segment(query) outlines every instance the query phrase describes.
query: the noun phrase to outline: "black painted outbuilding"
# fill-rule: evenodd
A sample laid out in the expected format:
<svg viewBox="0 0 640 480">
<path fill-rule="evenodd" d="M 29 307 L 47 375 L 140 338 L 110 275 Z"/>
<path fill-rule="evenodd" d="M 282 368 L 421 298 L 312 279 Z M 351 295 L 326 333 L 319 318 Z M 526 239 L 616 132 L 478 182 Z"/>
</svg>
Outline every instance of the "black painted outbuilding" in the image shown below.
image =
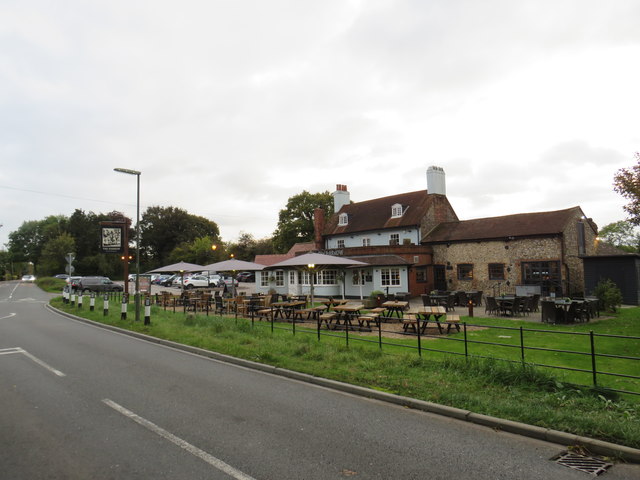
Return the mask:
<svg viewBox="0 0 640 480">
<path fill-rule="evenodd" d="M 618 255 L 608 255 L 583 257 L 584 264 L 585 292 L 591 294 L 600 280 L 610 278 L 618 287 L 621 291 L 623 298 L 623 304 L 630 305 L 640 305 L 640 254 L 620 254 Z"/>
</svg>

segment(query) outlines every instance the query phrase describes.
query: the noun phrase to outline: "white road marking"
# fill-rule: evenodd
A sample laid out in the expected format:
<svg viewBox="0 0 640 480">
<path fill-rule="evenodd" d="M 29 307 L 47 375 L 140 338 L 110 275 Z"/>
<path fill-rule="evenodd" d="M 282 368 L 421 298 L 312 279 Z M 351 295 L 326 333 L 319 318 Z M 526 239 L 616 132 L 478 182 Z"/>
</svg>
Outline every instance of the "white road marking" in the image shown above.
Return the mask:
<svg viewBox="0 0 640 480">
<path fill-rule="evenodd" d="M 18 347 L 14 348 L 0 349 L 0 355 L 14 354 L 17 353 L 23 354 L 39 365 L 60 377 L 64 377 L 67 375 L 62 372 L 52 367 L 45 362 L 34 356 L 28 352 L 21 348 Z"/>
<path fill-rule="evenodd" d="M 8 298 L 11 299 L 13 295 L 13 294 L 20 284 L 21 283 L 17 283 L 11 292 Z"/>
<path fill-rule="evenodd" d="M 116 403 L 108 399 L 102 399 L 103 403 L 151 431 L 173 443 L 225 473 L 238 480 L 255 480 L 254 478 L 238 470 L 221 460 L 198 448 L 147 420 L 130 411 Z"/>
<path fill-rule="evenodd" d="M 7 319 L 5 318 L 10 318 L 16 315 L 16 313 L 11 313 L 3 317 L 0 317 L 0 320 Z"/>
</svg>

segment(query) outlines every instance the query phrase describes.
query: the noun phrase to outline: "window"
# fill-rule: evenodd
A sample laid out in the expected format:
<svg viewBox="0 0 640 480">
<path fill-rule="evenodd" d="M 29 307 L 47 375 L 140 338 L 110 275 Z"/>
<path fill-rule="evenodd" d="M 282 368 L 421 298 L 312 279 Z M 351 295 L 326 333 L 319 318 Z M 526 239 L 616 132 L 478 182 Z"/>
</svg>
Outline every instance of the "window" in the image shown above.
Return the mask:
<svg viewBox="0 0 640 480">
<path fill-rule="evenodd" d="M 546 261 L 542 262 L 522 262 L 522 283 L 526 285 L 541 285 L 541 291 L 542 295 L 547 295 L 552 292 L 557 294 L 561 294 L 561 277 L 560 262 L 556 261 Z"/>
<path fill-rule="evenodd" d="M 390 286 L 401 286 L 400 277 L 400 272 L 399 268 L 381 268 L 381 284 L 383 287 Z"/>
<path fill-rule="evenodd" d="M 392 207 L 392 212 L 391 216 L 392 218 L 396 218 L 401 217 L 403 213 L 403 209 L 401 204 L 394 204 Z"/>
<path fill-rule="evenodd" d="M 337 248 L 345 248 L 345 241 L 342 239 L 338 240 L 337 241 Z"/>
<path fill-rule="evenodd" d="M 489 280 L 505 280 L 504 269 L 504 264 L 498 263 L 489 263 L 488 266 L 488 270 Z"/>
<path fill-rule="evenodd" d="M 280 270 L 277 270 L 275 273 L 276 286 L 279 287 L 280 287 L 284 286 L 284 271 Z"/>
<path fill-rule="evenodd" d="M 363 285 L 364 285 L 364 276 L 362 271 L 356 270 L 353 272 L 352 281 L 352 285 L 356 286 Z"/>
<path fill-rule="evenodd" d="M 460 280 L 469 280 L 473 279 L 473 265 L 471 264 L 458 264 L 457 266 L 457 270 L 458 276 L 456 277 Z"/>
<path fill-rule="evenodd" d="M 427 276 L 426 267 L 419 267 L 415 269 L 416 275 L 416 281 L 419 283 L 425 283 L 427 280 Z"/>
<path fill-rule="evenodd" d="M 290 271 L 289 272 L 289 284 L 291 285 L 295 285 L 296 283 L 296 274 L 297 272 L 293 270 L 292 270 Z"/>
<path fill-rule="evenodd" d="M 363 247 L 367 247 L 371 245 L 371 239 L 367 237 L 366 237 L 362 239 L 362 245 Z"/>
<path fill-rule="evenodd" d="M 337 285 L 337 270 L 322 270 L 317 273 L 317 285 Z"/>
<path fill-rule="evenodd" d="M 586 255 L 586 249 L 585 228 L 585 224 L 581 221 L 577 223 L 577 233 L 578 251 L 578 255 Z"/>
<path fill-rule="evenodd" d="M 260 286 L 263 287 L 268 287 L 269 285 L 269 274 L 270 273 L 262 271 L 264 272 L 260 272 Z"/>
<path fill-rule="evenodd" d="M 339 218 L 338 225 L 343 226 L 348 224 L 348 214 L 344 213 L 343 213 L 339 215 Z"/>
<path fill-rule="evenodd" d="M 390 237 L 389 245 L 399 245 L 399 234 L 391 234 Z"/>
</svg>

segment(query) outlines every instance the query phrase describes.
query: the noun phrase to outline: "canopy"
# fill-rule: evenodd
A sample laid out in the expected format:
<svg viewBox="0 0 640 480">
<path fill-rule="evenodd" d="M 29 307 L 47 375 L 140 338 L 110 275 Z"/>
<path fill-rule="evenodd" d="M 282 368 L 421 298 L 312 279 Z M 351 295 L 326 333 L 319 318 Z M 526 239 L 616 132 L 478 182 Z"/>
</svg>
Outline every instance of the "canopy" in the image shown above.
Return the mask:
<svg viewBox="0 0 640 480">
<path fill-rule="evenodd" d="M 366 263 L 344 257 L 340 257 L 316 253 L 309 253 L 293 257 L 270 266 L 269 268 L 275 268 L 290 267 L 308 269 L 311 271 L 316 270 L 320 270 L 329 267 L 367 266 Z M 311 275 L 310 291 L 311 297 L 311 304 L 314 305 L 314 275 Z"/>
<path fill-rule="evenodd" d="M 314 265 L 316 267 L 339 266 L 345 267 L 350 266 L 365 266 L 369 264 L 345 257 L 340 257 L 316 253 L 308 253 L 293 257 L 270 266 L 269 268 L 294 267 L 301 267 L 310 265 Z"/>
<path fill-rule="evenodd" d="M 205 270 L 205 266 L 184 262 L 179 262 L 174 264 L 173 264 L 151 270 L 147 273 L 177 272 L 184 271 L 188 272 L 201 271 Z"/>
<path fill-rule="evenodd" d="M 250 271 L 261 270 L 265 268 L 265 266 L 257 263 L 249 262 L 236 259 L 229 259 L 227 260 L 207 265 L 201 268 L 203 270 L 214 271 L 218 272 L 239 271 Z"/>
</svg>

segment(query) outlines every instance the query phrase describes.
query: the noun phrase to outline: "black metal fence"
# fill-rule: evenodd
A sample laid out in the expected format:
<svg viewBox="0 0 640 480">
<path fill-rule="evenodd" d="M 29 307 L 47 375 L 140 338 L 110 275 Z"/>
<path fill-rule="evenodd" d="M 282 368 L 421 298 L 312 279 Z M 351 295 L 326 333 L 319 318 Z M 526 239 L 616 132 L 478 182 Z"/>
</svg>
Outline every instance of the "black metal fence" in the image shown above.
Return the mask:
<svg viewBox="0 0 640 480">
<path fill-rule="evenodd" d="M 277 329 L 291 331 L 294 336 L 298 333 L 315 335 L 320 342 L 324 336 L 343 340 L 348 347 L 351 342 L 375 344 L 378 348 L 397 351 L 405 349 L 416 351 L 419 357 L 429 353 L 498 360 L 537 367 L 575 372 L 584 375 L 585 381 L 569 382 L 615 392 L 640 396 L 640 376 L 621 372 L 623 371 L 640 372 L 640 337 L 582 332 L 487 325 L 459 322 L 460 332 L 452 335 L 422 333 L 419 327 L 414 334 L 395 329 L 390 329 L 387 325 L 398 325 L 400 319 L 393 317 L 380 317 L 380 321 L 369 328 L 345 325 L 331 329 L 319 319 L 303 321 L 292 318 L 275 318 L 273 312 L 266 316 L 258 316 L 251 312 L 248 319 L 252 326 L 267 326 L 272 332 Z M 544 338 L 549 336 L 567 336 L 576 348 L 562 349 L 544 347 Z M 497 335 L 503 341 L 490 341 L 472 338 L 477 330 L 487 330 L 498 333 L 506 332 L 512 335 Z M 551 353 L 559 360 L 555 363 L 541 362 L 538 353 L 546 354 Z M 597 349 L 600 338 L 615 340 L 615 346 Z M 619 368 L 615 362 L 631 362 L 634 368 Z M 607 379 L 622 379 L 624 387 L 613 385 Z M 405 335 L 404 341 L 394 341 L 391 336 Z M 476 344 L 484 347 L 482 354 L 475 348 Z M 494 350 L 491 354 L 486 354 L 487 346 Z M 443 320 L 442 325 L 451 326 Z M 452 346 L 445 349 L 443 344 Z"/>
<path fill-rule="evenodd" d="M 298 333 L 315 335 L 320 342 L 323 337 L 340 339 L 348 346 L 353 342 L 376 345 L 380 350 L 392 351 L 415 350 L 419 356 L 430 354 L 454 355 L 469 358 L 481 358 L 505 361 L 524 365 L 575 372 L 582 375 L 585 380 L 571 383 L 586 385 L 624 394 L 640 395 L 640 376 L 619 371 L 640 372 L 640 337 L 582 332 L 475 324 L 466 322 L 454 323 L 443 321 L 438 324 L 439 330 L 444 325 L 457 328 L 454 335 L 430 334 L 422 331 L 419 322 L 415 332 L 410 333 L 397 328 L 401 323 L 399 318 L 383 316 L 367 327 L 355 326 L 347 322 L 340 326 L 323 324 L 319 314 L 311 319 L 298 319 L 294 316 L 278 318 L 275 309 L 250 310 L 243 317 L 236 311 L 219 311 L 214 305 L 207 302 L 199 312 L 206 315 L 234 316 L 237 321 L 245 318 L 255 327 L 265 326 L 273 332 L 277 330 L 291 331 L 294 336 Z M 190 306 L 186 299 L 173 297 L 169 302 L 163 302 L 156 295 L 154 303 L 165 310 L 186 313 Z M 567 336 L 575 347 L 571 349 L 556 349 L 543 346 L 548 335 Z M 510 333 L 496 336 L 500 341 L 491 341 L 473 338 L 477 330 L 488 330 L 493 333 Z M 109 292 L 95 297 L 122 303 L 123 292 Z M 615 346 L 606 348 L 599 345 L 601 339 L 615 340 Z M 552 353 L 559 360 L 554 364 L 542 361 L 542 357 L 549 359 L 548 355 L 539 355 Z M 616 362 L 632 363 L 633 368 L 621 368 L 617 371 Z M 475 348 L 478 344 L 484 348 L 482 352 Z M 622 383 L 624 387 L 618 387 L 616 383 Z M 491 352 L 487 355 L 487 346 Z"/>
</svg>

